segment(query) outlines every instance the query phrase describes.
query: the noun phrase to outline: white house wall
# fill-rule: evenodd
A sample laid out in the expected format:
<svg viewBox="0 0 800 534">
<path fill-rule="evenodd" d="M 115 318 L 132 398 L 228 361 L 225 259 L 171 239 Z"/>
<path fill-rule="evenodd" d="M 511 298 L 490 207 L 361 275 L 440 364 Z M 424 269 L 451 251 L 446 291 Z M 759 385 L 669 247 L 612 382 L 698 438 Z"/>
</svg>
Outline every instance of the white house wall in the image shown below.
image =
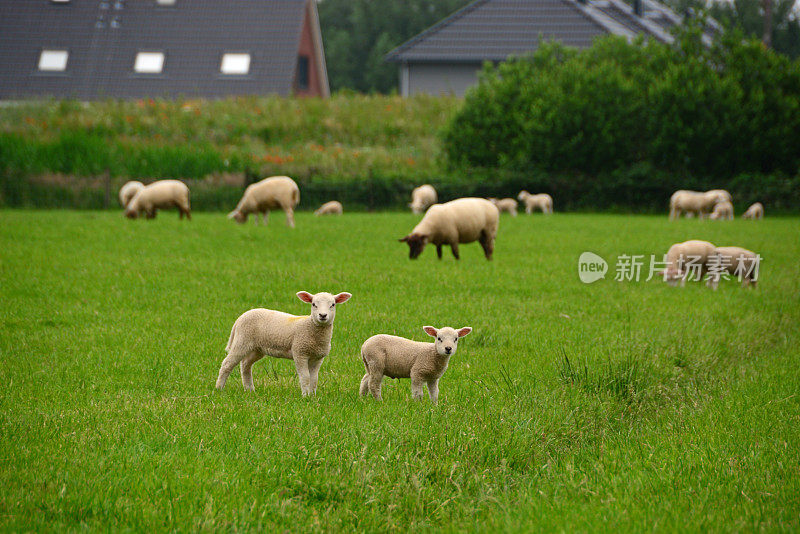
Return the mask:
<svg viewBox="0 0 800 534">
<path fill-rule="evenodd" d="M 435 95 L 450 95 L 463 96 L 467 88 L 477 83 L 478 73 L 482 67 L 481 63 L 453 64 L 431 64 L 427 63 L 421 64 L 408 63 L 401 68 L 401 94 L 405 96 L 423 93 Z"/>
</svg>

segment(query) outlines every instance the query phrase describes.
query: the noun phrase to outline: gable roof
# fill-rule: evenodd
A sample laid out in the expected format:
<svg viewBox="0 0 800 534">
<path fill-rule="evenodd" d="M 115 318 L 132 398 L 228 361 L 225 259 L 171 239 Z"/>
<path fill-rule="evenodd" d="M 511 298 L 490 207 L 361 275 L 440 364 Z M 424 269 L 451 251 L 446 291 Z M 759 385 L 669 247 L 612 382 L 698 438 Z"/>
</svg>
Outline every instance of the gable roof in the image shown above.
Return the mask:
<svg viewBox="0 0 800 534">
<path fill-rule="evenodd" d="M 389 52 L 384 59 L 393 62 L 465 62 L 502 61 L 513 55 L 519 55 L 535 51 L 542 40 L 558 41 L 567 46 L 582 48 L 590 47 L 595 37 L 610 34 L 619 35 L 631 39 L 642 33 L 665 43 L 673 42 L 669 29 L 680 23 L 683 19 L 667 7 L 653 0 L 642 0 L 645 16 L 639 17 L 623 0 L 587 0 L 583 2 L 572 0 L 477 0 L 451 15 Z M 703 38 L 710 44 L 710 33 Z M 713 21 L 711 26 L 715 31 L 717 27 Z"/>
</svg>

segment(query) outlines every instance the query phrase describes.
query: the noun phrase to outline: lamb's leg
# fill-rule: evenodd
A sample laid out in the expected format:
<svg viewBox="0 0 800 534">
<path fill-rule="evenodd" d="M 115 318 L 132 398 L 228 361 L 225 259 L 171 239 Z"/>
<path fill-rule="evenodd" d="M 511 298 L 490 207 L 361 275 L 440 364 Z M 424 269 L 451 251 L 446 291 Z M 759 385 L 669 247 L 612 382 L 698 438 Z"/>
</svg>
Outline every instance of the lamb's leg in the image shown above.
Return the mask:
<svg viewBox="0 0 800 534">
<path fill-rule="evenodd" d="M 373 365 L 369 370 L 369 390 L 373 397 L 377 400 L 382 400 L 381 392 L 381 388 L 383 377 L 383 369 Z"/>
<path fill-rule="evenodd" d="M 318 381 L 318 374 L 324 358 L 319 358 L 317 359 L 309 360 L 308 365 L 310 380 L 310 394 L 316 394 L 317 387 Z"/>
<path fill-rule="evenodd" d="M 439 391 L 438 384 L 439 379 L 428 380 L 427 384 L 429 396 L 432 402 L 437 403 L 438 401 L 438 395 Z"/>
<path fill-rule="evenodd" d="M 216 383 L 216 388 L 220 390 L 224 388 L 227 378 L 233 369 L 242 359 L 246 355 L 230 352 L 222 362 Z"/>
<path fill-rule="evenodd" d="M 481 233 L 480 243 L 484 251 L 485 256 L 487 260 L 491 260 L 494 247 L 493 239 L 490 238 L 485 231 Z"/>
<path fill-rule="evenodd" d="M 360 396 L 366 396 L 369 392 L 369 388 L 370 376 L 367 372 L 363 377 L 360 385 L 359 392 Z"/>
<path fill-rule="evenodd" d="M 525 213 L 529 215 L 532 214 L 533 210 L 533 206 L 530 204 L 526 204 L 525 211 Z"/>
<path fill-rule="evenodd" d="M 438 259 L 442 260 L 442 249 L 443 245 L 441 244 L 437 244 L 436 247 Z"/>
<path fill-rule="evenodd" d="M 252 365 L 263 357 L 256 352 L 252 352 L 245 357 L 241 362 L 240 373 L 241 371 L 242 382 L 245 389 L 250 391 L 254 391 L 254 387 L 252 375 Z"/>
<path fill-rule="evenodd" d="M 416 375 L 412 374 L 411 379 L 411 387 L 412 395 L 413 399 L 418 400 L 422 399 L 424 394 L 424 383 L 423 379 Z"/>
<path fill-rule="evenodd" d="M 293 208 L 289 207 L 285 209 L 287 225 L 291 228 L 295 227 L 294 215 Z"/>
<path fill-rule="evenodd" d="M 457 261 L 460 259 L 459 255 L 458 244 L 457 242 L 454 242 L 450 244 L 453 255 Z"/>
<path fill-rule="evenodd" d="M 302 395 L 306 396 L 310 394 L 310 380 L 308 359 L 302 356 L 297 355 L 293 355 L 296 369 L 298 376 Z"/>
</svg>

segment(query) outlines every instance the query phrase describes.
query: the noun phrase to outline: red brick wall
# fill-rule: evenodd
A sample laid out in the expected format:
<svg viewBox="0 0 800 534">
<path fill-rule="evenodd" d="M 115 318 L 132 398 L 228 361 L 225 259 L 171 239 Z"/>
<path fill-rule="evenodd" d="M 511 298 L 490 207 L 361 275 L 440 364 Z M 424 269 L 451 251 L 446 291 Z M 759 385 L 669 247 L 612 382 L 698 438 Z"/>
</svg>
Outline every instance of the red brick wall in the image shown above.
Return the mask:
<svg viewBox="0 0 800 534">
<path fill-rule="evenodd" d="M 311 27 L 311 17 L 309 11 L 310 7 L 306 7 L 304 15 L 303 26 L 301 34 L 298 56 L 306 56 L 309 60 L 309 82 L 307 90 L 302 90 L 298 88 L 297 79 L 297 72 L 295 73 L 294 90 L 295 95 L 303 97 L 307 96 L 316 97 L 321 97 L 323 94 L 319 72 L 320 61 L 318 57 L 313 43 Z"/>
</svg>

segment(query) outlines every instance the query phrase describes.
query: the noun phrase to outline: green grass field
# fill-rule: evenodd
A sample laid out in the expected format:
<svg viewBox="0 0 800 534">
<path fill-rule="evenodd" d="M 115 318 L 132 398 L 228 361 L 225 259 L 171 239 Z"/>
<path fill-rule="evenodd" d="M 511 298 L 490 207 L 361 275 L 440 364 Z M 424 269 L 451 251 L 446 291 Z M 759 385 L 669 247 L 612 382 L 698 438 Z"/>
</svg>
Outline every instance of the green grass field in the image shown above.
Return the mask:
<svg viewBox="0 0 800 534">
<path fill-rule="evenodd" d="M 398 241 L 418 220 L 407 213 L 353 214 L 323 220 L 300 212 L 295 231 L 285 227 L 282 213 L 273 214 L 269 227 L 238 226 L 219 214 L 197 214 L 191 223 L 179 222 L 176 213 L 162 213 L 156 221 L 126 221 L 120 212 L 0 211 L 0 530 L 46 530 L 459 531 L 797 531 L 800 527 L 800 231 L 798 218 L 724 222 L 667 221 L 666 216 L 572 215 L 502 217 L 494 262 L 484 261 L 478 245 L 461 246 L 462 261 L 436 259 L 431 246 L 413 263 Z M 256 393 L 244 392 L 236 369 L 223 393 L 213 388 L 232 322 L 245 310 L 261 306 L 304 315 L 308 307 L 294 296 L 300 290 L 353 292 L 353 299 L 337 311 L 332 351 L 323 364 L 317 397 L 302 399 L 291 362 L 266 358 L 254 366 Z M 374 333 L 390 333 L 425 341 L 422 325 L 473 326 L 441 381 L 440 404 L 411 401 L 409 380 L 385 380 L 382 403 L 358 398 L 361 342 Z M 659 281 L 614 282 L 614 259 L 620 254 L 663 254 L 672 242 L 693 238 L 744 246 L 763 255 L 760 287 L 747 291 L 728 281 L 715 293 L 698 284 L 674 289 Z M 587 249 L 611 261 L 609 276 L 589 286 L 578 281 L 577 257 Z"/>
</svg>

